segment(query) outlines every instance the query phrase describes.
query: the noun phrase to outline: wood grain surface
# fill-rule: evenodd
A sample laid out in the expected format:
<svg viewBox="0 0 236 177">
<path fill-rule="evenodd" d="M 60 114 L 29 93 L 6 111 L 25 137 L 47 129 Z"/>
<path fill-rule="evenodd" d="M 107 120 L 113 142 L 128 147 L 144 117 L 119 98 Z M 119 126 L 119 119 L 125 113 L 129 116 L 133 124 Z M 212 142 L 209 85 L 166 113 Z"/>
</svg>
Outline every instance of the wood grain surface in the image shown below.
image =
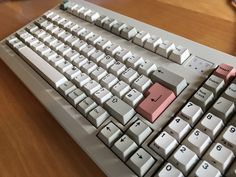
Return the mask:
<svg viewBox="0 0 236 177">
<path fill-rule="evenodd" d="M 105 176 L 95 164 L 59 125 L 47 111 L 4 63 L 0 59 L 0 160 L 0 176 L 5 177 L 101 177 Z M 227 0 L 190 0 L 186 1 L 180 0 L 89 0 L 107 8 L 153 25 L 195 41 L 230 54 L 236 56 L 236 19 L 235 10 Z M 2 39 L 18 29 L 58 3 L 58 0 L 45 0 L 3 1 L 0 1 L 0 39 Z"/>
</svg>

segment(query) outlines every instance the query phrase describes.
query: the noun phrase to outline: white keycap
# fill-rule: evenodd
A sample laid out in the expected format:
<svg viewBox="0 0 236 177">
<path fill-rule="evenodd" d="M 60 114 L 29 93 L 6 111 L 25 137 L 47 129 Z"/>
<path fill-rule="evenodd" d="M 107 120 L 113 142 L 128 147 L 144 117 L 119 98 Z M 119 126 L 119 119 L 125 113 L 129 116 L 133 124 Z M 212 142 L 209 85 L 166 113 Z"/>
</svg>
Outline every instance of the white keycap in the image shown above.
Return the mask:
<svg viewBox="0 0 236 177">
<path fill-rule="evenodd" d="M 93 110 L 89 112 L 88 117 L 87 117 L 90 122 L 96 127 L 99 127 L 109 116 L 108 112 L 103 108 L 100 106 L 97 107 L 93 109 Z"/>
<path fill-rule="evenodd" d="M 112 87 L 119 81 L 117 77 L 110 73 L 108 74 L 100 80 L 100 83 L 101 85 L 109 90 L 110 90 L 111 86 Z"/>
<path fill-rule="evenodd" d="M 70 79 L 68 80 L 71 80 L 75 78 L 75 77 L 81 73 L 81 71 L 75 66 L 73 66 L 73 67 L 69 69 L 65 72 L 65 76 L 68 78 Z"/>
<path fill-rule="evenodd" d="M 76 89 L 76 86 L 70 81 L 66 81 L 68 82 L 65 82 L 59 86 L 58 90 L 59 92 L 60 93 L 64 96 L 68 95 L 69 93 Z"/>
<path fill-rule="evenodd" d="M 49 33 L 45 33 L 39 37 L 39 40 L 43 41 L 41 42 L 46 42 L 51 36 Z M 27 38 L 30 38 L 31 34 L 30 36 L 22 36 L 25 38 L 21 39 L 25 42 L 29 39 Z"/>
<path fill-rule="evenodd" d="M 138 151 L 135 152 L 127 162 L 127 165 L 139 176 L 143 176 L 151 167 L 155 162 L 154 158 L 148 153 L 143 149 L 141 148 L 139 148 Z"/>
<path fill-rule="evenodd" d="M 104 22 L 108 19 L 109 19 L 109 17 L 104 15 L 101 15 L 95 22 L 96 25 L 100 27 L 102 27 Z"/>
<path fill-rule="evenodd" d="M 120 74 L 125 71 L 126 67 L 124 64 L 119 61 L 117 61 L 109 68 L 109 72 L 113 74 L 118 77 L 119 77 Z"/>
<path fill-rule="evenodd" d="M 102 59 L 105 57 L 105 53 L 99 50 L 95 50 L 95 51 L 90 57 L 91 60 L 97 64 L 102 60 L 100 59 Z"/>
<path fill-rule="evenodd" d="M 47 30 L 49 33 L 54 35 L 57 30 L 58 32 L 59 28 L 57 25 L 54 25 L 47 29 Z"/>
<path fill-rule="evenodd" d="M 203 118 L 198 124 L 197 127 L 202 131 L 211 137 L 212 140 L 216 139 L 215 138 L 222 129 L 224 126 L 223 121 L 218 117 L 210 113 L 207 113 Z"/>
<path fill-rule="evenodd" d="M 160 45 L 162 43 L 162 39 L 159 37 L 155 36 L 151 36 L 149 39 L 148 38 L 144 45 L 144 49 L 145 48 L 153 52 L 155 52 L 158 45 Z"/>
<path fill-rule="evenodd" d="M 215 143 L 217 144 L 213 144 L 210 149 L 204 156 L 203 158 L 220 170 L 222 174 L 224 174 L 226 169 L 228 168 L 231 163 L 234 159 L 235 157 L 232 151 L 221 144 L 219 143 Z"/>
<path fill-rule="evenodd" d="M 212 141 L 211 141 L 210 137 L 206 134 L 197 129 L 194 129 L 190 135 L 184 140 L 183 144 L 184 144 L 191 149 L 200 157 L 201 157 L 201 156 L 210 145 Z"/>
<path fill-rule="evenodd" d="M 141 100 L 142 100 L 143 96 L 143 94 L 135 89 L 130 90 L 124 97 L 123 100 L 131 106 L 134 107 L 136 107 Z"/>
<path fill-rule="evenodd" d="M 126 61 L 126 65 L 134 69 L 138 68 L 138 66 L 144 63 L 144 62 L 143 58 L 135 54 L 131 55 L 133 56 L 128 57 Z"/>
<path fill-rule="evenodd" d="M 65 59 L 66 59 L 70 61 L 71 62 L 80 55 L 78 52 L 74 50 L 69 50 L 71 51 L 67 52 L 65 56 L 64 55 Z"/>
<path fill-rule="evenodd" d="M 96 45 L 97 49 L 102 50 L 102 51 L 106 48 L 112 44 L 111 41 L 110 41 L 107 39 L 103 38 L 97 42 Z"/>
<path fill-rule="evenodd" d="M 149 33 L 144 31 L 139 31 L 141 32 L 138 32 L 136 36 L 133 38 L 133 42 L 138 45 L 143 46 L 145 41 L 147 40 L 151 37 Z"/>
<path fill-rule="evenodd" d="M 174 43 L 171 42 L 166 40 L 157 47 L 156 53 L 166 58 L 168 58 L 171 53 L 175 48 L 175 47 Z"/>
<path fill-rule="evenodd" d="M 81 50 L 81 54 L 85 56 L 86 57 L 90 57 L 96 50 L 96 48 L 91 45 L 88 45 Z"/>
<path fill-rule="evenodd" d="M 231 125 L 226 128 L 225 129 L 221 134 L 218 140 L 223 144 L 234 152 L 235 155 L 236 153 L 236 127 L 235 127 Z"/>
<path fill-rule="evenodd" d="M 40 48 L 36 51 L 39 55 L 43 57 L 43 55 L 51 50 L 50 48 L 45 45 L 44 46 Z"/>
<path fill-rule="evenodd" d="M 106 46 L 105 52 L 108 54 L 106 55 L 114 56 L 117 52 L 121 51 L 121 47 L 117 44 L 112 43 L 112 44 L 107 47 Z"/>
<path fill-rule="evenodd" d="M 212 113 L 218 116 L 223 119 L 223 122 L 226 123 L 229 118 L 233 113 L 235 111 L 235 107 L 234 102 L 231 101 L 224 98 L 225 97 L 220 97 L 215 103 L 210 110 Z"/>
<path fill-rule="evenodd" d="M 203 87 L 201 87 L 201 89 L 200 87 L 196 93 L 195 93 L 191 99 L 191 101 L 195 103 L 195 104 L 200 106 L 202 109 L 204 111 L 209 108 L 209 107 L 214 100 L 214 96 L 213 92 L 210 91 Z"/>
<path fill-rule="evenodd" d="M 117 97 L 118 96 L 113 96 L 112 98 L 107 101 L 104 105 L 106 109 L 109 113 L 121 123 L 124 125 L 135 115 L 135 113 L 134 109 L 122 100 Z"/>
<path fill-rule="evenodd" d="M 169 123 L 165 130 L 167 132 L 172 136 L 179 142 L 183 141 L 182 140 L 187 134 L 191 129 L 190 125 L 185 121 L 179 117 L 175 117 L 171 122 L 172 123 Z"/>
<path fill-rule="evenodd" d="M 100 80 L 108 74 L 107 71 L 100 67 L 97 67 L 90 75 L 90 77 L 98 82 L 100 82 Z"/>
<path fill-rule="evenodd" d="M 43 54 L 43 58 L 47 61 L 50 61 L 51 59 L 56 57 L 57 55 L 57 53 L 52 50 L 49 50 L 49 51 Z"/>
<path fill-rule="evenodd" d="M 53 34 L 55 36 L 58 38 L 63 35 L 66 31 L 64 29 L 60 28 L 59 29 L 54 31 Z M 41 35 L 40 33 L 39 35 Z"/>
<path fill-rule="evenodd" d="M 74 49 L 80 52 L 83 50 L 81 49 L 83 49 L 88 45 L 85 41 L 81 40 L 79 40 L 79 41 L 75 43 L 73 47 L 74 47 Z M 87 51 L 88 51 L 88 50 L 87 49 Z M 84 50 L 84 52 L 85 52 L 85 51 Z"/>
<path fill-rule="evenodd" d="M 233 101 L 236 105 L 236 84 L 234 83 L 233 83 L 229 85 L 223 94 L 223 98 L 224 97 L 227 99 Z"/>
<path fill-rule="evenodd" d="M 115 23 L 112 27 L 112 33 L 113 33 L 117 35 L 121 35 L 120 34 L 123 28 L 124 29 L 127 25 L 125 23 L 121 22 L 119 22 Z"/>
<path fill-rule="evenodd" d="M 152 142 L 150 146 L 151 146 L 152 149 L 165 159 L 167 159 L 171 152 L 173 152 L 173 150 L 177 147 L 178 143 L 172 136 L 167 133 L 168 132 L 162 131 L 164 132 L 161 132 L 157 138 Z"/>
<path fill-rule="evenodd" d="M 130 26 L 126 26 L 126 27 L 122 29 L 121 33 L 121 37 L 125 38 L 125 39 L 129 40 L 134 37 L 137 33 L 137 29 L 134 27 Z"/>
<path fill-rule="evenodd" d="M 119 61 L 124 63 L 127 59 L 128 58 L 132 56 L 132 54 L 129 50 L 125 49 L 121 49 L 120 51 L 116 52 L 115 58 Z"/>
<path fill-rule="evenodd" d="M 94 93 L 93 97 L 96 102 L 101 105 L 111 98 L 112 97 L 112 93 L 108 90 L 106 88 L 102 88 L 100 89 Z"/>
<path fill-rule="evenodd" d="M 65 61 L 57 65 L 57 69 L 62 73 L 63 73 L 72 68 L 73 66 L 71 63 L 65 60 Z"/>
<path fill-rule="evenodd" d="M 222 90 L 225 86 L 225 84 L 224 79 L 221 78 L 217 76 L 213 75 L 211 75 L 204 84 L 203 86 L 208 89 L 212 91 L 215 95 L 218 95 Z"/>
<path fill-rule="evenodd" d="M 152 85 L 152 81 L 147 77 L 143 75 L 140 76 L 133 82 L 132 87 L 136 89 L 142 93 L 148 88 Z"/>
<path fill-rule="evenodd" d="M 37 37 L 38 38 L 46 33 L 47 32 L 42 29 L 38 29 L 37 31 L 34 31 L 33 35 Z"/>
<path fill-rule="evenodd" d="M 108 55 L 100 61 L 99 65 L 103 68 L 108 70 L 116 61 L 114 58 Z"/>
<path fill-rule="evenodd" d="M 45 41 L 46 45 L 47 45 L 51 46 L 51 45 L 57 41 L 57 40 L 54 36 L 51 36 Z"/>
<path fill-rule="evenodd" d="M 86 15 L 85 20 L 86 20 L 92 23 L 93 22 L 97 19 L 100 17 L 98 16 L 100 16 L 98 12 L 92 11 Z"/>
<path fill-rule="evenodd" d="M 52 49 L 57 51 L 62 47 L 64 46 L 64 43 L 58 40 L 52 44 L 51 47 Z"/>
<path fill-rule="evenodd" d="M 89 74 L 95 70 L 98 66 L 93 62 L 91 61 L 86 62 L 84 65 L 83 65 L 80 67 L 81 71 L 89 75 Z"/>
<path fill-rule="evenodd" d="M 91 96 L 92 95 L 100 89 L 101 89 L 101 85 L 94 80 L 90 80 L 90 81 L 83 85 L 83 89 L 87 95 Z"/>
<path fill-rule="evenodd" d="M 75 106 L 87 97 L 85 93 L 79 89 L 78 88 L 74 90 L 68 94 L 68 101 Z"/>
<path fill-rule="evenodd" d="M 88 38 L 92 37 L 94 33 L 88 30 L 86 30 L 82 32 L 79 36 L 81 40 L 87 41 Z"/>
<path fill-rule="evenodd" d="M 73 81 L 77 86 L 81 88 L 82 86 L 91 80 L 91 79 L 88 75 L 84 73 L 81 73 L 77 75 L 73 80 Z"/>
<path fill-rule="evenodd" d="M 108 124 L 99 132 L 98 137 L 109 147 L 111 147 L 113 144 L 122 134 L 121 130 L 113 123 L 111 122 Z"/>
<path fill-rule="evenodd" d="M 130 87 L 128 84 L 122 81 L 120 81 L 112 87 L 111 91 L 112 93 L 120 98 L 122 98 L 126 93 L 130 91 L 131 88 Z"/>
<path fill-rule="evenodd" d="M 191 172 L 190 177 L 220 177 L 222 176 L 219 170 L 212 165 L 206 161 L 201 161 L 193 171 Z"/>
<path fill-rule="evenodd" d="M 38 30 L 38 26 L 37 26 L 34 24 L 29 24 L 26 28 L 27 31 L 31 33 L 37 30 Z"/>
<path fill-rule="evenodd" d="M 114 19 L 112 18 L 108 18 L 110 19 L 105 20 L 103 24 L 103 28 L 109 31 L 111 31 L 113 25 L 117 23 L 118 22 Z"/>
<path fill-rule="evenodd" d="M 180 170 L 182 171 L 185 176 L 187 176 L 187 175 L 197 162 L 199 160 L 196 154 L 191 150 L 187 147 L 183 145 L 181 145 L 173 154 L 170 158 L 169 161 Z"/>
<path fill-rule="evenodd" d="M 76 36 L 72 36 L 68 39 L 67 39 L 66 43 L 71 47 L 73 47 L 79 40 L 80 39 Z"/>
<path fill-rule="evenodd" d="M 62 56 L 58 55 L 55 57 L 50 59 L 49 63 L 54 67 L 58 66 L 59 64 L 64 62 L 65 60 Z"/>
<path fill-rule="evenodd" d="M 145 75 L 148 76 L 149 74 L 157 69 L 156 65 L 151 62 L 152 61 L 146 60 L 145 59 L 144 63 L 140 64 L 138 68 L 138 72 L 140 72 L 140 73 Z"/>
<path fill-rule="evenodd" d="M 202 115 L 203 113 L 202 109 L 198 106 L 191 102 L 188 102 L 181 111 L 179 115 L 184 119 L 192 126 L 196 124 L 196 123 Z"/>
<path fill-rule="evenodd" d="M 166 163 L 160 171 L 153 176 L 156 177 L 184 177 L 181 171 L 179 170 L 174 166 L 170 163 Z"/>
<path fill-rule="evenodd" d="M 169 57 L 169 59 L 179 64 L 183 64 L 183 62 L 187 60 L 187 59 L 190 55 L 190 53 L 188 49 L 184 47 L 180 46 L 177 46 L 172 52 Z"/>
<path fill-rule="evenodd" d="M 83 27 L 78 26 L 78 27 L 72 30 L 72 34 L 76 35 L 78 38 L 79 35 L 85 31 L 87 30 Z"/>
<path fill-rule="evenodd" d="M 65 25 L 65 29 L 71 33 L 74 32 L 72 31 L 78 27 L 78 25 L 76 23 L 73 22 L 69 23 L 66 27 Z"/>
<path fill-rule="evenodd" d="M 137 79 L 138 75 L 139 77 L 138 72 L 131 68 L 126 69 L 120 76 L 120 79 L 127 83 L 128 84 L 132 84 L 135 79 Z"/>
<path fill-rule="evenodd" d="M 84 115 L 85 116 L 92 110 L 96 107 L 97 107 L 97 104 L 89 97 L 86 98 L 77 105 L 77 107 L 78 111 Z"/>
<path fill-rule="evenodd" d="M 62 35 L 58 38 L 64 42 L 66 42 L 71 36 L 72 38 L 72 34 L 68 32 L 66 32 L 62 34 Z"/>
<path fill-rule="evenodd" d="M 135 142 L 126 135 L 123 135 L 121 138 L 116 141 L 112 147 L 112 151 L 114 151 L 117 156 L 118 154 L 118 156 L 122 161 L 126 161 L 129 157 L 138 147 Z"/>
<path fill-rule="evenodd" d="M 127 134 L 139 145 L 150 135 L 152 131 L 150 127 L 146 124 L 140 120 L 138 120 L 127 130 Z"/>
<path fill-rule="evenodd" d="M 64 45 L 64 46 L 58 49 L 58 53 L 63 56 L 65 56 L 68 52 L 72 50 L 70 46 L 66 45 Z"/>
<path fill-rule="evenodd" d="M 88 62 L 88 60 L 85 56 L 81 55 L 79 56 L 78 56 L 72 61 L 73 65 L 78 66 L 76 67 L 81 68 L 84 64 Z"/>
<path fill-rule="evenodd" d="M 85 19 L 87 15 L 88 14 L 93 10 L 86 8 L 85 8 L 79 12 L 79 17 L 83 19 Z"/>
</svg>

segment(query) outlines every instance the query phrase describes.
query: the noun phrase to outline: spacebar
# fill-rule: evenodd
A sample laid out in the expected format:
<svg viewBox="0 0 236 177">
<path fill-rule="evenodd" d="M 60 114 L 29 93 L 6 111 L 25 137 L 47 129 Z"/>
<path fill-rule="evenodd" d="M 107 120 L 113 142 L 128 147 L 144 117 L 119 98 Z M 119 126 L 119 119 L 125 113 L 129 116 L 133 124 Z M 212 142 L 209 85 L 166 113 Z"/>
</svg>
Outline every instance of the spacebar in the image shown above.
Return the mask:
<svg viewBox="0 0 236 177">
<path fill-rule="evenodd" d="M 43 78 L 49 82 L 49 84 L 56 88 L 66 81 L 67 81 L 66 77 L 63 75 L 49 64 L 42 58 L 36 53 L 31 49 L 28 47 L 26 46 L 18 50 L 19 54 L 23 57 L 24 57 L 24 60 L 32 66 Z"/>
</svg>

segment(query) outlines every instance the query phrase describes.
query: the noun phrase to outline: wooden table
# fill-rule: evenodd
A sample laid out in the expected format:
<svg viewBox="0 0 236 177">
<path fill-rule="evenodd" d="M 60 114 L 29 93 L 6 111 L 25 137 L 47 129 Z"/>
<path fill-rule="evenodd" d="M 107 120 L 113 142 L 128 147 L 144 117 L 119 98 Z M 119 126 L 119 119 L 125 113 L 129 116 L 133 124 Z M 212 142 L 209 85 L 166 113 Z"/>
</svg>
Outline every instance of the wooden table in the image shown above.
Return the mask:
<svg viewBox="0 0 236 177">
<path fill-rule="evenodd" d="M 101 177 L 105 175 L 83 151 L 67 134 L 41 104 L 35 98 L 31 93 L 8 68 L 0 59 L 0 103 L 1 107 L 0 116 L 0 176 L 5 177 Z M 233 55 L 236 55 L 236 17 L 235 10 L 231 5 L 229 1 L 223 0 L 211 0 L 207 1 L 203 0 L 190 0 L 186 1 L 178 0 L 103 0 L 90 0 L 105 7 L 159 27 L 190 39 Z M 18 29 L 58 3 L 60 0 L 34 0 L 26 1 L 0 1 L 0 20 L 1 24 L 0 31 L 0 39 L 2 39 Z"/>
</svg>

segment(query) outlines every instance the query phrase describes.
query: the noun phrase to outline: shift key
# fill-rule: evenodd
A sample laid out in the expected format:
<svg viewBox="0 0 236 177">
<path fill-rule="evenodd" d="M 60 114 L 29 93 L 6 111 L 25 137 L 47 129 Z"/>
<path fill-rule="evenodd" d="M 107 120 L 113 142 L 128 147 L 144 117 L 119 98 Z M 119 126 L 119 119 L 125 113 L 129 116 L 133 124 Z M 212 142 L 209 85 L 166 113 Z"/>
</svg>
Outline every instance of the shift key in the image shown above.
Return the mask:
<svg viewBox="0 0 236 177">
<path fill-rule="evenodd" d="M 106 102 L 104 106 L 106 106 L 105 107 L 111 115 L 124 125 L 135 115 L 135 111 L 132 107 L 116 96 L 114 96 Z"/>
<path fill-rule="evenodd" d="M 174 93 L 170 90 L 158 83 L 152 85 L 145 94 L 147 97 L 137 106 L 136 111 L 140 114 L 145 118 L 151 122 L 154 122 L 159 116 L 172 102 L 176 98 Z"/>
<path fill-rule="evenodd" d="M 158 67 L 156 71 L 155 71 L 151 74 L 151 78 L 154 83 L 157 82 L 168 88 L 174 92 L 177 97 L 184 89 L 187 85 L 187 84 L 186 80 L 182 77 L 162 67 Z"/>
</svg>

